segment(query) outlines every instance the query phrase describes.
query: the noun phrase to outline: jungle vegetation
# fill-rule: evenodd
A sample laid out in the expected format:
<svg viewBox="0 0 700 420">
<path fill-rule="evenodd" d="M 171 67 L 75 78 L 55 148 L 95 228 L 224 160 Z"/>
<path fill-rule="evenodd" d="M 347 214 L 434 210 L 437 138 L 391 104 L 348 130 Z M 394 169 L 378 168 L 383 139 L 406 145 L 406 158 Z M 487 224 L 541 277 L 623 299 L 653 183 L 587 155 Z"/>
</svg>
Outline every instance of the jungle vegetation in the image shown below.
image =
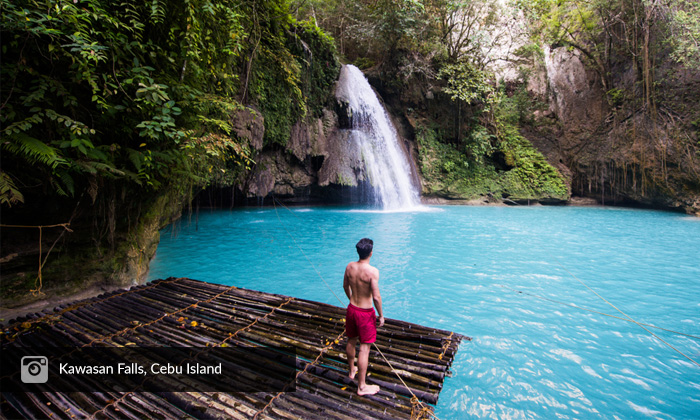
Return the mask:
<svg viewBox="0 0 700 420">
<path fill-rule="evenodd" d="M 66 257 L 68 266 L 85 262 L 84 271 L 102 270 L 107 273 L 123 270 L 126 254 L 146 268 L 152 252 L 145 249 L 143 231 L 175 217 L 199 189 L 210 183 L 231 184 L 254 165 L 254 147 L 249 139 L 237 136 L 232 126 L 236 113 L 244 111 L 265 122 L 265 145 L 283 144 L 293 122 L 318 112 L 332 96 L 331 89 L 339 70 L 332 39 L 312 23 L 295 20 L 289 1 L 129 0 L 0 0 L 2 45 L 0 119 L 2 127 L 0 189 L 3 224 L 35 226 L 70 223 L 72 235 L 54 234 L 45 229 L 43 254 L 58 244 L 51 259 Z M 3 258 L 23 269 L 22 256 L 39 254 L 43 263 L 40 230 L 3 229 Z M 4 274 L 3 287 L 11 287 L 14 283 Z"/>
</svg>

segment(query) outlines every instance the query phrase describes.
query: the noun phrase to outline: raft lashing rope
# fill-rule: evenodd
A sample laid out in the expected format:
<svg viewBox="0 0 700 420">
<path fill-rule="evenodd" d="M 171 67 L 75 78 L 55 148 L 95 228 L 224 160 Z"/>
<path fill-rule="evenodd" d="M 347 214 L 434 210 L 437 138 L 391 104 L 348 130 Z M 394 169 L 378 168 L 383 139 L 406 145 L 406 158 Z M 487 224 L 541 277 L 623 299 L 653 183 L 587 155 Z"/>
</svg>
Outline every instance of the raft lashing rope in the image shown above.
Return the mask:
<svg viewBox="0 0 700 420">
<path fill-rule="evenodd" d="M 166 418 L 205 417 L 260 419 L 286 418 L 340 418 L 407 419 L 429 405 L 411 402 L 411 394 L 430 404 L 435 403 L 462 336 L 444 331 L 396 320 L 388 320 L 376 343 L 393 366 L 375 361 L 370 365 L 371 380 L 383 387 L 379 395 L 359 398 L 354 391 L 352 382 L 347 376 L 342 339 L 344 332 L 344 308 L 301 299 L 180 278 L 171 278 L 57 307 L 53 314 L 33 314 L 15 320 L 1 331 L 0 340 L 3 351 L 15 346 L 22 347 L 40 344 L 81 348 L 110 347 L 185 347 L 194 349 L 193 358 L 224 345 L 265 346 L 274 354 L 276 347 L 289 345 L 296 349 L 296 373 L 272 393 L 181 392 L 149 393 L 138 387 L 119 392 L 88 378 L 77 379 L 96 392 L 61 394 L 61 378 L 49 379 L 47 393 L 2 393 L 0 403 L 2 414 L 9 418 L 123 418 L 129 413 L 135 418 L 146 417 L 153 411 L 162 412 Z M 263 362 L 254 371 L 266 381 L 271 372 Z M 392 376 L 397 373 L 404 375 L 407 388 Z M 2 363 L 19 364 L 14 355 Z M 278 393 L 291 386 L 295 386 L 295 392 Z M 245 360 L 233 360 L 245 369 Z M 48 355 L 50 365 L 55 358 Z"/>
</svg>

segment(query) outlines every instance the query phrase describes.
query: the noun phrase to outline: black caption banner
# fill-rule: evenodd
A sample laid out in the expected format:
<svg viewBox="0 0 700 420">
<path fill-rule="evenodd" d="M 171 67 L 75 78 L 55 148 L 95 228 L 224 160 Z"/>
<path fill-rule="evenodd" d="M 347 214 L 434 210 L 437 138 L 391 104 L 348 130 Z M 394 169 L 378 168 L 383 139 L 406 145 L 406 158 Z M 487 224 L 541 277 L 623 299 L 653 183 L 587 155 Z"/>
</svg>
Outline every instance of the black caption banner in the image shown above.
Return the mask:
<svg viewBox="0 0 700 420">
<path fill-rule="evenodd" d="M 27 347 L 6 346 L 0 350 L 0 391 L 5 392 L 177 392 L 189 391 L 210 392 L 270 392 L 295 391 L 296 356 L 294 347 L 247 347 L 231 345 L 227 347 Z"/>
</svg>

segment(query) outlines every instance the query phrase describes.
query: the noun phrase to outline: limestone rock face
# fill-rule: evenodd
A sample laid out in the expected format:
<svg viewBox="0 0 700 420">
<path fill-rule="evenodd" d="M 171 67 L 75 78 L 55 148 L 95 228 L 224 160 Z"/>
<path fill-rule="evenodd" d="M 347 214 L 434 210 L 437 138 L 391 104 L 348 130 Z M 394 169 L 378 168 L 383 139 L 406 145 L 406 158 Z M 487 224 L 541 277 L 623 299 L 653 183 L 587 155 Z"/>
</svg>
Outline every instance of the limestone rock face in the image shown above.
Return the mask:
<svg viewBox="0 0 700 420">
<path fill-rule="evenodd" d="M 287 148 L 299 161 L 303 162 L 309 157 L 324 157 L 328 156 L 328 150 L 329 136 L 336 131 L 338 124 L 338 117 L 332 110 L 324 109 L 322 118 L 316 118 L 306 122 L 299 122 L 293 126 L 290 138 L 287 144 Z"/>
<path fill-rule="evenodd" d="M 277 196 L 293 196 L 299 188 L 307 188 L 315 183 L 316 177 L 308 172 L 306 167 L 295 162 L 281 150 L 267 151 L 261 154 L 258 159 L 256 169 L 251 176 L 248 187 L 248 193 L 249 197 L 265 197 L 271 193 Z"/>
<path fill-rule="evenodd" d="M 351 131 L 338 129 L 338 115 L 333 111 L 326 109 L 322 118 L 315 118 L 295 125 L 285 149 L 264 150 L 257 155 L 255 168 L 248 176 L 242 188 L 249 199 L 265 198 L 271 194 L 288 200 L 301 201 L 332 201 L 338 197 L 338 189 L 358 187 L 362 183 L 368 180 L 364 170 L 364 162 L 357 148 L 352 146 Z"/>
<path fill-rule="evenodd" d="M 534 111 L 534 125 L 523 128 L 523 133 L 559 170 L 570 178 L 572 193 L 577 196 L 590 197 L 603 204 L 638 205 L 675 209 L 695 214 L 700 213 L 700 168 L 695 157 L 699 148 L 683 138 L 691 139 L 679 118 L 665 118 L 662 112 L 650 111 L 628 99 L 609 100 L 599 74 L 586 64 L 586 59 L 580 52 L 562 47 L 553 49 L 545 48 L 544 63 L 528 78 L 528 91 L 548 104 L 548 108 Z M 659 109 L 681 105 L 681 109 L 695 109 L 696 100 L 688 100 L 677 92 L 688 92 L 696 98 L 700 90 L 700 79 L 696 72 L 694 77 L 689 76 L 684 80 L 664 79 L 657 92 Z M 615 75 L 612 92 L 623 98 L 634 97 L 638 84 L 636 70 L 633 63 L 619 62 L 612 71 Z M 695 118 L 689 113 L 691 122 Z"/>
<path fill-rule="evenodd" d="M 284 199 L 298 201 L 332 201 L 339 188 L 356 187 L 366 179 L 362 157 L 355 147 L 351 147 L 350 131 L 341 129 L 343 125 L 349 127 L 350 109 L 339 100 L 334 110 L 324 108 L 322 117 L 309 119 L 297 123 L 292 128 L 290 137 L 284 149 L 280 148 L 263 150 L 255 157 L 256 165 L 240 187 L 247 199 L 259 199 L 273 194 Z M 254 130 L 241 131 L 252 137 Z M 250 124 L 254 119 L 247 117 Z"/>
<path fill-rule="evenodd" d="M 261 151 L 263 147 L 264 123 L 264 118 L 261 113 L 258 112 L 251 108 L 243 108 L 232 115 L 231 120 L 233 131 L 237 134 L 239 138 L 247 140 L 249 145 L 255 150 Z"/>
<path fill-rule="evenodd" d="M 563 47 L 552 50 L 545 48 L 545 56 L 546 74 L 551 97 L 550 110 L 555 113 L 569 134 L 574 136 L 581 133 L 588 133 L 595 129 L 607 112 L 607 104 L 605 100 L 605 94 L 597 81 L 594 73 L 586 69 L 577 50 L 571 51 Z"/>
<path fill-rule="evenodd" d="M 320 186 L 326 186 L 334 184 L 357 187 L 360 181 L 365 181 L 366 177 L 364 173 L 362 157 L 359 153 L 357 147 L 350 147 L 351 137 L 351 131 L 340 130 L 335 132 L 328 144 L 329 148 L 328 158 L 324 162 L 323 166 L 320 168 L 318 181 Z"/>
</svg>

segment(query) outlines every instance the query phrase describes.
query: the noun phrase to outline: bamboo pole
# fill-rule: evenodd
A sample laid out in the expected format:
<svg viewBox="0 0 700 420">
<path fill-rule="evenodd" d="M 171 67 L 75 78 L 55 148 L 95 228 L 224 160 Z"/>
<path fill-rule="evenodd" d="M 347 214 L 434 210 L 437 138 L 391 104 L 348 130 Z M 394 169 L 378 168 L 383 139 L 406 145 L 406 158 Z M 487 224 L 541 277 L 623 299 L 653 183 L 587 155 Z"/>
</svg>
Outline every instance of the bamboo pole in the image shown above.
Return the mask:
<svg viewBox="0 0 700 420">
<path fill-rule="evenodd" d="M 111 292 L 89 300 L 59 308 L 52 314 L 33 314 L 23 318 L 34 323 L 41 322 L 42 329 L 34 328 L 27 332 L 17 331 L 17 343 L 41 344 L 70 342 L 74 345 L 137 345 L 146 347 L 175 346 L 202 348 L 191 357 L 225 361 L 235 367 L 241 384 L 267 383 L 283 387 L 287 380 L 272 348 L 265 353 L 251 353 L 243 360 L 231 360 L 232 356 L 221 353 L 209 354 L 207 346 L 228 342 L 232 345 L 290 346 L 296 349 L 298 368 L 307 370 L 297 376 L 297 393 L 270 394 L 190 393 L 175 392 L 154 394 L 139 392 L 78 394 L 72 398 L 59 394 L 47 397 L 51 405 L 73 412 L 80 410 L 107 418 L 139 418 L 151 409 L 178 415 L 205 412 L 215 418 L 298 418 L 324 418 L 344 420 L 351 418 L 409 418 L 412 407 L 408 398 L 399 396 L 414 394 L 425 401 L 436 403 L 442 382 L 463 337 L 446 331 L 390 319 L 379 332 L 377 344 L 395 370 L 373 355 L 368 380 L 381 385 L 380 395 L 358 398 L 354 392 L 356 388 L 346 376 L 345 340 L 328 347 L 344 327 L 345 308 L 283 296 L 184 279 L 169 278 L 125 291 Z M 33 412 L 37 399 L 23 401 L 10 398 L 5 404 L 23 412 Z M 172 378 L 174 390 L 185 389 L 187 378 Z M 396 382 L 396 374 L 400 374 L 412 391 Z M 101 384 L 101 390 L 111 384 Z M 308 364 L 314 359 L 319 364 Z"/>
</svg>

